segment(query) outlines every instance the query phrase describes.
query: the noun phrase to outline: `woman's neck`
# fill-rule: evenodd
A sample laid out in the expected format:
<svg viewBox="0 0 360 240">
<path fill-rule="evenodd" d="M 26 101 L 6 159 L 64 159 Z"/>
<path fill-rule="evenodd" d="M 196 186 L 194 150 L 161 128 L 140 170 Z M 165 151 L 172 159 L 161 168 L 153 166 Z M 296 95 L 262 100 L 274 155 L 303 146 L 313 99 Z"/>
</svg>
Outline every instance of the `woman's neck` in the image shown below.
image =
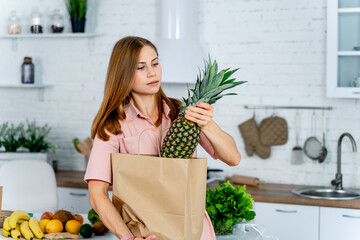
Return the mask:
<svg viewBox="0 0 360 240">
<path fill-rule="evenodd" d="M 155 95 L 139 96 L 141 95 L 136 94 L 132 94 L 131 102 L 132 100 L 132 102 L 144 116 L 146 116 L 152 119 L 153 123 L 154 121 L 155 123 L 158 117 L 158 108 L 156 99 Z"/>
</svg>

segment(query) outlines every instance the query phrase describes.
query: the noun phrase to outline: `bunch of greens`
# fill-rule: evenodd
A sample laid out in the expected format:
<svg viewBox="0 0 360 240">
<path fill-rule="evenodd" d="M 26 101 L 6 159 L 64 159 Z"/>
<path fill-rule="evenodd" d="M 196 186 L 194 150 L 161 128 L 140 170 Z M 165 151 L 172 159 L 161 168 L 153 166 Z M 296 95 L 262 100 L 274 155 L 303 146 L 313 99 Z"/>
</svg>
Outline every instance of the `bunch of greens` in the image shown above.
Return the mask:
<svg viewBox="0 0 360 240">
<path fill-rule="evenodd" d="M 226 235 L 224 234 L 231 234 L 234 226 L 234 224 L 242 222 L 244 218 L 247 222 L 252 220 L 256 216 L 255 212 L 250 210 L 253 208 L 253 200 L 250 194 L 246 193 L 245 190 L 246 190 L 245 186 L 239 187 L 233 187 L 228 181 L 214 189 L 208 189 L 206 193 L 206 208 L 214 227 L 216 234 Z"/>
<path fill-rule="evenodd" d="M 17 148 L 23 147 L 23 143 L 21 137 L 21 133 L 24 129 L 24 125 L 25 124 L 21 123 L 17 126 L 16 127 L 13 123 L 9 124 L 9 122 L 6 122 L 1 125 L 0 130 L 0 146 L 4 146 L 6 152 L 16 152 Z"/>
<path fill-rule="evenodd" d="M 30 121 L 26 120 L 26 124 L 27 126 L 25 130 L 24 128 L 21 134 L 21 141 L 23 145 L 23 147 L 28 148 L 30 152 L 40 152 L 44 151 L 45 152 L 49 150 L 52 146 L 50 143 L 45 140 L 45 139 L 48 135 L 51 129 L 47 124 L 41 127 L 36 125 L 36 121 L 28 122 Z"/>
<path fill-rule="evenodd" d="M 87 0 L 65 0 L 66 5 L 70 16 L 72 18 L 84 18 L 86 17 L 87 7 Z"/>
<path fill-rule="evenodd" d="M 96 213 L 94 209 L 91 209 L 88 213 L 88 220 L 93 224 L 100 220 L 100 218 L 98 214 Z"/>
</svg>

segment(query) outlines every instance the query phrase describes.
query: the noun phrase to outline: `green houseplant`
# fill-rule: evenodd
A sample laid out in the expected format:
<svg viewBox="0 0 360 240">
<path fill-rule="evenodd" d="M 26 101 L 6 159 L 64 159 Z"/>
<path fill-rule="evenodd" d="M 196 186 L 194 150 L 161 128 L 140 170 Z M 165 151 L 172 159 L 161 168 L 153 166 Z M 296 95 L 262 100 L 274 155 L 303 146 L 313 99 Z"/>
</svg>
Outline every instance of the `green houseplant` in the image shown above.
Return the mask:
<svg viewBox="0 0 360 240">
<path fill-rule="evenodd" d="M 71 20 L 72 28 L 73 32 L 85 32 L 85 28 L 86 16 L 88 4 L 87 0 L 65 0 L 65 1 L 68 11 Z"/>
<path fill-rule="evenodd" d="M 29 149 L 29 152 L 47 152 L 52 146 L 52 144 L 50 143 L 45 139 L 48 135 L 51 129 L 46 123 L 44 126 L 37 126 L 37 125 L 35 120 L 31 122 L 27 120 L 26 121 L 26 128 L 23 128 L 20 139 L 22 143 L 23 147 Z"/>
<path fill-rule="evenodd" d="M 249 221 L 253 220 L 256 214 L 252 211 L 253 207 L 253 200 L 250 194 L 245 192 L 246 188 L 245 186 L 239 187 L 233 187 L 228 180 L 213 190 L 209 188 L 206 193 L 206 209 L 212 222 L 216 234 L 221 235 L 232 234 L 233 229 L 235 225 L 244 221 Z"/>
<path fill-rule="evenodd" d="M 25 124 L 21 123 L 17 126 L 16 126 L 12 123 L 6 122 L 2 124 L 1 123 L 0 132 L 0 146 L 4 147 L 6 152 L 16 152 L 18 148 L 22 147 L 23 145 L 21 137 L 21 133 L 24 129 L 24 125 Z"/>
</svg>

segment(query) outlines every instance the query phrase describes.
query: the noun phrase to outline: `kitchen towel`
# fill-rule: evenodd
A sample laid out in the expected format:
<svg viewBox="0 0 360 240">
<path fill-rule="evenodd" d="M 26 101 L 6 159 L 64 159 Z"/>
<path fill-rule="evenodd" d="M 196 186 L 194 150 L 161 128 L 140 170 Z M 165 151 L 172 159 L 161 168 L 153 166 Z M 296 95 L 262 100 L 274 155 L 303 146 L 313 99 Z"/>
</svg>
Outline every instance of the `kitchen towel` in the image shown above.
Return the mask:
<svg viewBox="0 0 360 240">
<path fill-rule="evenodd" d="M 270 146 L 268 146 L 261 144 L 259 136 L 259 130 L 254 118 L 252 118 L 248 120 L 239 125 L 239 128 L 243 139 L 245 144 L 245 149 L 248 156 L 252 156 L 254 152 L 260 157 L 264 159 L 269 158 L 270 154 Z"/>
<path fill-rule="evenodd" d="M 271 146 L 278 145 L 282 145 L 286 143 L 288 139 L 288 129 L 286 120 L 282 118 L 278 117 L 269 117 L 267 118 L 262 120 L 260 126 L 260 140 L 261 144 Z"/>
<path fill-rule="evenodd" d="M 113 203 L 121 215 L 131 232 L 137 237 L 146 237 L 151 234 L 155 234 L 158 240 L 196 240 L 200 239 L 202 233 L 205 210 L 206 190 L 207 159 L 203 158 L 184 159 L 176 158 L 165 158 L 149 155 L 113 153 L 112 158 L 113 182 Z"/>
</svg>

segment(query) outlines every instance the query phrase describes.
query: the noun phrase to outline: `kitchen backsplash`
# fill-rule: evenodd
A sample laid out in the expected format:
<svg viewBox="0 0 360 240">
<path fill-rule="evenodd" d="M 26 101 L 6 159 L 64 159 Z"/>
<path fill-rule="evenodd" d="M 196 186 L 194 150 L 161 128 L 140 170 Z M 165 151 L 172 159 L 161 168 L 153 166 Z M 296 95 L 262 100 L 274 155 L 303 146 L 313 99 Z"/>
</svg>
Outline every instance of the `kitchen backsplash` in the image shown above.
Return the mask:
<svg viewBox="0 0 360 240">
<path fill-rule="evenodd" d="M 234 77 L 249 82 L 236 89 L 238 95 L 225 97 L 215 105 L 215 121 L 226 131 L 233 136 L 243 156 L 240 166 L 229 167 L 217 160 L 208 159 L 209 168 L 224 168 L 226 175 L 238 174 L 258 177 L 267 182 L 295 184 L 329 185 L 336 172 L 337 139 L 344 132 L 349 132 L 354 136 L 360 150 L 360 107 L 357 100 L 349 99 L 328 99 L 325 94 L 326 44 L 326 1 L 302 1 L 270 0 L 248 1 L 228 0 L 224 1 L 200 0 L 199 9 L 199 22 L 200 38 L 206 51 L 219 62 L 220 67 L 241 67 Z M 75 151 L 72 144 L 72 138 L 85 139 L 90 133 L 91 125 L 102 99 L 108 61 L 113 46 L 116 41 L 126 35 L 139 35 L 156 42 L 159 23 L 159 0 L 125 1 L 101 1 L 89 0 L 90 5 L 88 17 L 87 32 L 102 33 L 93 40 L 85 39 L 61 38 L 41 38 L 21 39 L 17 40 L 17 50 L 12 50 L 13 40 L 0 38 L 0 85 L 20 83 L 21 77 L 20 67 L 25 55 L 32 57 L 35 67 L 35 81 L 53 86 L 44 90 L 44 101 L 39 101 L 39 91 L 32 89 L 12 89 L 0 87 L 0 122 L 8 121 L 19 122 L 25 119 L 36 119 L 40 124 L 48 123 L 52 128 L 50 139 L 57 147 L 54 159 L 59 160 L 59 169 L 84 170 L 84 157 Z M 291 150 L 295 145 L 295 110 L 276 110 L 275 114 L 286 119 L 289 127 L 289 139 L 285 145 L 272 147 L 270 158 L 263 160 L 256 156 L 248 157 L 245 152 L 238 125 L 252 117 L 254 113 L 258 125 L 261 120 L 274 114 L 274 110 L 248 110 L 243 108 L 247 104 L 318 106 L 333 106 L 333 111 L 327 111 L 327 140 L 328 156 L 324 163 L 318 164 L 305 157 L 305 165 L 290 165 Z M 33 8 L 38 7 L 45 17 L 57 8 L 66 13 L 63 1 L 23 0 L 0 0 L 0 36 L 7 34 L 7 21 L 11 11 L 16 10 L 24 25 Z M 342 166 L 345 187 L 360 187 L 360 153 L 351 153 L 351 144 L 346 138 L 343 143 Z M 301 122 L 300 144 L 310 135 L 312 111 L 300 110 Z M 168 96 L 179 98 L 186 94 L 187 85 L 182 84 L 162 84 Z M 317 135 L 321 138 L 321 111 L 317 111 Z M 203 149 L 199 149 L 199 156 L 207 156 Z M 68 21 L 65 25 L 65 32 L 70 32 Z M 93 43 L 94 49 L 88 47 Z"/>
</svg>

